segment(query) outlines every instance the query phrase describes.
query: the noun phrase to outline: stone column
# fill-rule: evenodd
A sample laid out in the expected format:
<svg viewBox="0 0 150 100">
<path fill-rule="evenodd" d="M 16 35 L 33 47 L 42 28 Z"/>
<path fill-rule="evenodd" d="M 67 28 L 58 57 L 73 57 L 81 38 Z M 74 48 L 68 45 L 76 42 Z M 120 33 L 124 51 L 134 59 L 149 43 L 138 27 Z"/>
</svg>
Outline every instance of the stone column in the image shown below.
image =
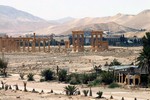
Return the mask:
<svg viewBox="0 0 150 100">
<path fill-rule="evenodd" d="M 74 31 L 72 34 L 72 39 L 73 47 L 73 51 L 75 51 L 75 40 Z"/>
<path fill-rule="evenodd" d="M 0 52 L 2 52 L 3 45 L 2 44 L 2 37 L 0 37 Z"/>
<path fill-rule="evenodd" d="M 84 34 L 80 35 L 82 36 L 82 51 L 84 51 Z"/>
<path fill-rule="evenodd" d="M 43 38 L 43 49 L 45 53 L 45 40 Z"/>
<path fill-rule="evenodd" d="M 95 46 L 96 50 L 97 52 L 98 50 L 98 35 L 96 34 Z"/>
<path fill-rule="evenodd" d="M 41 42 L 39 38 L 38 41 L 39 53 L 41 51 L 40 46 Z"/>
<path fill-rule="evenodd" d="M 130 85 L 130 76 L 128 72 L 128 85 Z"/>
<path fill-rule="evenodd" d="M 29 48 L 30 44 L 29 43 L 29 39 L 27 39 L 27 41 L 28 51 L 29 53 Z"/>
<path fill-rule="evenodd" d="M 8 36 L 5 40 L 6 44 L 5 45 L 5 51 L 8 52 Z"/>
<path fill-rule="evenodd" d="M 21 50 L 21 47 L 20 49 L 21 46 L 20 47 L 21 42 L 21 36 L 19 37 L 18 46 L 18 52 L 22 51 Z"/>
<path fill-rule="evenodd" d="M 23 38 L 23 52 L 25 52 L 25 40 Z"/>
<path fill-rule="evenodd" d="M 77 47 L 76 52 L 78 52 L 80 48 L 80 36 L 81 35 L 77 34 Z"/>
<path fill-rule="evenodd" d="M 15 52 L 15 47 L 16 49 L 15 43 L 14 39 L 13 41 L 12 39 L 12 51 Z"/>
<path fill-rule="evenodd" d="M 50 41 L 48 39 L 48 52 L 50 52 Z"/>
<path fill-rule="evenodd" d="M 32 43 L 32 52 L 33 52 L 37 51 L 35 49 L 35 45 L 36 43 L 35 32 L 34 35 Z"/>
<path fill-rule="evenodd" d="M 138 77 L 138 82 L 139 80 L 138 85 L 140 85 L 141 81 L 141 79 L 142 78 Z"/>
<path fill-rule="evenodd" d="M 133 77 L 133 83 L 135 86 L 135 74 Z"/>
<path fill-rule="evenodd" d="M 93 52 L 93 34 L 91 32 L 91 49 Z"/>
<path fill-rule="evenodd" d="M 122 75 L 121 78 L 122 76 L 121 83 L 123 83 L 123 73 Z"/>
</svg>

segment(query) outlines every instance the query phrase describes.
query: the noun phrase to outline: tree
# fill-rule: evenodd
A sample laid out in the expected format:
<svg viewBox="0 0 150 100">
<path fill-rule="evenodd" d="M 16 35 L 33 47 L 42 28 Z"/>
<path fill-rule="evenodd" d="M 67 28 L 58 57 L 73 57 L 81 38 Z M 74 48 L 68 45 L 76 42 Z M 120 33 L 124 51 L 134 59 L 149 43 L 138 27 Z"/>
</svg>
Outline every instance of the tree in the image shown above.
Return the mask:
<svg viewBox="0 0 150 100">
<path fill-rule="evenodd" d="M 143 69 L 147 70 L 149 75 L 149 80 L 150 78 L 150 32 L 146 32 L 146 34 L 142 39 L 143 44 L 143 48 L 142 51 L 137 59 L 138 64 L 137 65 L 142 69 Z"/>
<path fill-rule="evenodd" d="M 0 70 L 2 74 L 6 77 L 7 75 L 6 69 L 7 69 L 8 62 L 3 60 L 3 59 L 0 58 Z"/>
<path fill-rule="evenodd" d="M 75 86 L 67 85 L 69 86 L 64 87 L 64 91 L 65 91 L 67 95 L 74 95 L 77 91 L 78 88 Z"/>
</svg>

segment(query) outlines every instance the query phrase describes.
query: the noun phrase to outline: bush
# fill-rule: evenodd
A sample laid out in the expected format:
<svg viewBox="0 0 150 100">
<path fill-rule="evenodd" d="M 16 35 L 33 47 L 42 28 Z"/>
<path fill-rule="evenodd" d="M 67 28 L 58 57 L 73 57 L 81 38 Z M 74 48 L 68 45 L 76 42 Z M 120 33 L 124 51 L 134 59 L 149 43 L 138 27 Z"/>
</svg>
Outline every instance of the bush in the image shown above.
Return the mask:
<svg viewBox="0 0 150 100">
<path fill-rule="evenodd" d="M 76 73 L 71 73 L 73 74 L 68 75 L 66 81 L 66 82 L 70 82 L 69 83 L 74 85 L 82 83 L 81 82 L 81 75 Z"/>
<path fill-rule="evenodd" d="M 26 80 L 30 81 L 34 81 L 34 74 L 33 73 L 29 73 L 27 76 L 28 79 Z"/>
<path fill-rule="evenodd" d="M 58 76 L 58 80 L 62 82 L 62 81 L 66 81 L 67 73 L 67 71 L 63 69 L 59 71 Z"/>
<path fill-rule="evenodd" d="M 106 84 L 110 84 L 114 81 L 114 77 L 112 72 L 103 72 L 101 75 L 102 79 L 102 83 L 103 82 Z"/>
<path fill-rule="evenodd" d="M 90 90 L 83 90 L 84 96 L 88 96 L 87 95 L 89 91 Z"/>
<path fill-rule="evenodd" d="M 46 69 L 41 72 L 41 76 L 45 78 L 44 79 L 45 81 L 49 81 L 54 79 L 54 75 L 53 77 L 54 73 L 55 72 L 51 71 L 51 69 Z"/>
<path fill-rule="evenodd" d="M 122 64 L 118 61 L 116 60 L 118 59 L 114 59 L 110 64 L 110 66 L 120 65 Z"/>
<path fill-rule="evenodd" d="M 93 81 L 89 82 L 88 86 L 96 86 L 101 84 L 102 82 L 100 78 L 98 78 Z"/>
<path fill-rule="evenodd" d="M 90 73 L 89 76 L 89 81 L 92 81 L 96 79 L 97 77 L 97 73 Z"/>
<path fill-rule="evenodd" d="M 77 88 L 78 87 L 69 85 L 65 87 L 64 88 L 65 93 L 66 91 L 66 95 L 73 95 L 77 92 Z"/>
<path fill-rule="evenodd" d="M 116 88 L 120 87 L 120 85 L 116 83 L 112 83 L 107 87 L 110 88 Z"/>
<path fill-rule="evenodd" d="M 104 92 L 99 91 L 98 93 L 97 91 L 97 96 L 98 94 L 97 98 L 101 98 L 103 93 Z"/>
<path fill-rule="evenodd" d="M 83 84 L 88 84 L 89 79 L 89 75 L 84 73 L 84 74 L 81 75 L 81 79 Z"/>
</svg>

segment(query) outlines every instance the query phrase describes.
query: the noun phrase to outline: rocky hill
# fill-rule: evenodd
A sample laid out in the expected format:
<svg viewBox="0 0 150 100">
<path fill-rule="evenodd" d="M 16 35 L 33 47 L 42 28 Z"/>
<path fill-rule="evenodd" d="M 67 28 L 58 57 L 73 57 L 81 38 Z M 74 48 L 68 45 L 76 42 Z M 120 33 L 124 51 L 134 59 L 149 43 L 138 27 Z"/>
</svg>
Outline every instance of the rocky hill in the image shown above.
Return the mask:
<svg viewBox="0 0 150 100">
<path fill-rule="evenodd" d="M 15 32 L 13 33 L 21 32 L 25 32 L 32 31 L 36 30 L 40 28 L 44 28 L 50 26 L 51 24 L 46 21 L 45 20 L 35 16 L 23 11 L 18 10 L 14 8 L 7 6 L 0 5 L 0 32 L 8 32 L 6 33 Z"/>
</svg>

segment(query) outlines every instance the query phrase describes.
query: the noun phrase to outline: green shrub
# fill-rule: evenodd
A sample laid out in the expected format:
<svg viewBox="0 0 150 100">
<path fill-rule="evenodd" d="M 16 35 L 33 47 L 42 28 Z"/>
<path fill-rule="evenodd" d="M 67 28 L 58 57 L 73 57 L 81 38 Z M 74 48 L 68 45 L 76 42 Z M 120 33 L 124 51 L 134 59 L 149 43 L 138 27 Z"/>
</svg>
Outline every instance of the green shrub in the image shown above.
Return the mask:
<svg viewBox="0 0 150 100">
<path fill-rule="evenodd" d="M 33 73 L 29 73 L 27 76 L 28 79 L 26 80 L 30 81 L 34 81 L 34 74 Z"/>
<path fill-rule="evenodd" d="M 73 95 L 77 92 L 77 88 L 78 87 L 69 85 L 65 87 L 64 88 L 65 93 L 66 91 L 66 95 Z"/>
<path fill-rule="evenodd" d="M 110 84 L 114 81 L 114 77 L 112 72 L 103 72 L 101 75 L 102 79 L 102 83 L 103 82 L 106 84 Z"/>
<path fill-rule="evenodd" d="M 90 90 L 83 90 L 84 96 L 87 96 L 89 91 Z"/>
<path fill-rule="evenodd" d="M 116 59 L 114 59 L 110 64 L 110 66 L 121 65 L 121 63 Z"/>
<path fill-rule="evenodd" d="M 82 83 L 81 82 L 81 75 L 76 73 L 71 73 L 73 74 L 67 75 L 67 77 L 66 82 L 70 82 L 69 83 L 74 85 Z"/>
<path fill-rule="evenodd" d="M 102 83 L 101 79 L 97 79 L 99 78 L 95 79 L 94 81 L 89 82 L 88 86 L 97 86 L 101 84 Z"/>
<path fill-rule="evenodd" d="M 97 73 L 89 73 L 89 81 L 92 81 L 96 79 L 97 77 Z"/>
<path fill-rule="evenodd" d="M 116 88 L 120 87 L 120 85 L 116 83 L 112 83 L 107 87 L 110 88 Z"/>
<path fill-rule="evenodd" d="M 55 72 L 51 71 L 51 69 L 46 69 L 41 72 L 41 76 L 45 78 L 44 79 L 45 81 L 49 81 L 54 79 L 54 75 L 53 77 L 54 73 Z"/>
<path fill-rule="evenodd" d="M 66 81 L 67 73 L 67 71 L 63 69 L 59 71 L 58 74 L 58 80 L 62 82 L 62 81 Z"/>
<path fill-rule="evenodd" d="M 98 94 L 97 98 L 101 98 L 103 93 L 104 92 L 99 91 L 98 93 L 97 91 L 97 96 Z"/>
<path fill-rule="evenodd" d="M 89 78 L 88 74 L 85 74 L 85 73 L 81 75 L 81 79 L 83 84 L 88 84 Z"/>
</svg>

